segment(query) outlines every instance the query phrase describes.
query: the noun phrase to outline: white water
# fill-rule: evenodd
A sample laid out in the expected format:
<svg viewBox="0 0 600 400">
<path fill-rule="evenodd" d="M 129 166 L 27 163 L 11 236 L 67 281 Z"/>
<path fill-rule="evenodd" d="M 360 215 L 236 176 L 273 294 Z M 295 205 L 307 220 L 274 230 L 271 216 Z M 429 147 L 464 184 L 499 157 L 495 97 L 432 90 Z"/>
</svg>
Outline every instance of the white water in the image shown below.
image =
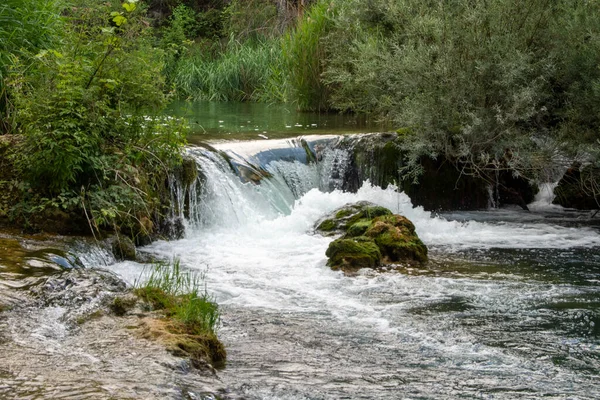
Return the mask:
<svg viewBox="0 0 600 400">
<path fill-rule="evenodd" d="M 440 260 L 457 252 L 499 249 L 537 249 L 541 252 L 600 247 L 600 235 L 592 228 L 563 226 L 531 220 L 527 223 L 501 222 L 450 221 L 413 207 L 408 197 L 391 187 L 385 191 L 366 182 L 356 194 L 322 190 L 330 185 L 331 165 L 305 165 L 298 162 L 275 161 L 263 167 L 273 176 L 257 185 L 240 181 L 220 158 L 208 152 L 195 152 L 207 179 L 199 196 L 197 217 L 189 223 L 186 239 L 157 242 L 143 250 L 166 259 L 177 258 L 188 268 L 206 271 L 207 287 L 224 310 L 224 339 L 230 350 L 230 366 L 222 373 L 227 384 L 251 398 L 336 398 L 343 395 L 352 398 L 401 398 L 383 389 L 387 384 L 421 398 L 450 398 L 460 395 L 475 397 L 498 391 L 498 398 L 532 398 L 543 392 L 551 398 L 564 398 L 569 392 L 577 393 L 576 399 L 600 394 L 599 387 L 589 387 L 593 379 L 551 362 L 556 350 L 581 356 L 588 368 L 598 369 L 597 360 L 589 355 L 595 351 L 598 341 L 579 337 L 571 344 L 561 332 L 550 330 L 521 331 L 523 326 L 536 326 L 550 318 L 543 305 L 570 296 L 585 296 L 599 292 L 597 287 L 558 285 L 505 271 L 482 275 L 477 273 L 459 279 L 442 269 L 408 270 L 406 274 L 365 272 L 358 277 L 347 277 L 326 267 L 325 251 L 331 239 L 313 233 L 315 221 L 346 203 L 367 200 L 411 218 L 421 239 Z M 130 262 L 111 266 L 132 283 L 144 267 Z M 415 312 L 433 305 L 458 306 L 458 313 L 441 314 Z M 455 316 L 480 321 L 480 325 L 467 326 Z M 580 328 L 593 330 L 594 322 L 588 317 Z M 405 380 L 389 377 L 401 371 L 408 376 Z M 371 385 L 364 381 L 375 372 L 385 378 L 372 377 Z M 366 387 L 371 395 L 357 395 Z M 315 340 L 325 348 L 315 350 Z M 469 308 L 462 311 L 460 304 L 468 304 Z M 511 259 L 502 261 L 510 267 Z M 381 355 L 397 359 L 380 359 Z M 301 356 L 293 356 L 301 348 Z M 373 368 L 375 360 L 381 364 Z"/>
</svg>

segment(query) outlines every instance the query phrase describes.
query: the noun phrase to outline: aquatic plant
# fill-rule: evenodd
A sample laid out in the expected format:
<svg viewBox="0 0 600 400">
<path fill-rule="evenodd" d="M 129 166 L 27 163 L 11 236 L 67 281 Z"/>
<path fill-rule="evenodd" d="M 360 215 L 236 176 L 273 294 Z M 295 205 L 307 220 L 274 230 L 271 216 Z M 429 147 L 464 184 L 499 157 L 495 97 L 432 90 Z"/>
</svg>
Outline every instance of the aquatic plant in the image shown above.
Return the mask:
<svg viewBox="0 0 600 400">
<path fill-rule="evenodd" d="M 145 321 L 150 335 L 163 341 L 171 352 L 176 355 L 189 357 L 195 367 L 200 367 L 205 361 L 209 361 L 216 366 L 222 366 L 226 358 L 226 351 L 216 334 L 220 318 L 219 308 L 207 292 L 204 283 L 204 274 L 181 269 L 180 260 L 176 259 L 169 263 L 157 263 L 153 264 L 146 279 L 138 279 L 134 286 L 134 293 L 150 305 L 153 309 L 162 311 L 167 319 L 152 319 Z"/>
</svg>

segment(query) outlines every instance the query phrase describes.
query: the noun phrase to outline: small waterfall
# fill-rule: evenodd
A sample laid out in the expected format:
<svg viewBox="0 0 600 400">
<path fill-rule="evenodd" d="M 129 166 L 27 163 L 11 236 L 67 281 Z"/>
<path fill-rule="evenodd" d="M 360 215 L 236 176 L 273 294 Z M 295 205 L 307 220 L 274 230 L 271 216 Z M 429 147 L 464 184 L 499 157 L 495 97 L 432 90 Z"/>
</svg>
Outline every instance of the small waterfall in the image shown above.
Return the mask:
<svg viewBox="0 0 600 400">
<path fill-rule="evenodd" d="M 227 149 L 194 147 L 188 149 L 186 153 L 196 161 L 200 177 L 188 191 L 179 183 L 173 184 L 171 190 L 174 204 L 178 211 L 178 217 L 184 217 L 183 210 L 188 209 L 186 217 L 188 224 L 194 227 L 230 225 L 238 225 L 290 214 L 296 201 L 312 189 L 328 192 L 342 187 L 344 174 L 350 159 L 350 151 L 333 148 L 338 137 L 326 138 L 309 142 L 297 140 L 281 142 L 272 141 L 269 148 L 259 148 L 256 143 L 250 142 L 234 145 Z"/>
</svg>

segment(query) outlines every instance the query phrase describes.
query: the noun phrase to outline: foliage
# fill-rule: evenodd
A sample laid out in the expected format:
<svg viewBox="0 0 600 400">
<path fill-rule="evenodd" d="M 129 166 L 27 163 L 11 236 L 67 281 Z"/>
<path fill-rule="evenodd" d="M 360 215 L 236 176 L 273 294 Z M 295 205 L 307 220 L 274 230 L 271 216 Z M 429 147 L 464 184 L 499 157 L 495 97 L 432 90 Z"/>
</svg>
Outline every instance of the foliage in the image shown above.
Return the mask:
<svg viewBox="0 0 600 400">
<path fill-rule="evenodd" d="M 234 36 L 239 41 L 264 39 L 265 38 L 274 38 L 281 34 L 283 27 L 278 18 L 278 12 L 277 7 L 272 0 L 234 0 L 225 8 L 225 31 L 229 34 Z"/>
<path fill-rule="evenodd" d="M 281 76 L 283 68 L 281 64 L 281 49 L 276 41 L 260 41 L 253 43 L 247 42 L 243 44 L 231 38 L 226 51 L 216 58 L 202 53 L 193 53 L 179 60 L 173 82 L 178 94 L 183 97 L 198 100 L 223 101 L 241 101 L 254 100 L 267 101 L 274 97 L 284 97 L 285 86 L 273 86 L 272 81 Z M 271 85 L 274 90 L 268 89 Z"/>
<path fill-rule="evenodd" d="M 540 173 L 547 165 L 557 161 L 558 143 L 568 143 L 568 150 L 575 155 L 580 141 L 593 144 L 600 128 L 597 109 L 600 72 L 600 6 L 597 2 L 532 0 L 526 3 L 515 0 L 426 2 L 413 0 L 342 1 L 334 27 L 324 41 L 328 58 L 323 78 L 331 93 L 331 104 L 336 109 L 375 113 L 401 127 L 410 127 L 409 134 L 403 136 L 403 146 L 408 153 L 407 168 L 417 173 L 420 156 L 441 157 L 453 161 L 466 173 L 488 176 L 498 169 L 510 169 L 530 177 Z"/>
<path fill-rule="evenodd" d="M 52 206 L 71 212 L 84 213 L 93 229 L 114 228 L 127 232 L 148 234 L 152 229 L 151 221 L 159 211 L 159 194 L 169 168 L 180 162 L 180 149 L 184 142 L 184 127 L 175 120 L 145 117 L 146 112 L 155 115 L 165 104 L 161 74 L 163 66 L 162 52 L 151 46 L 142 8 L 136 2 L 92 4 L 87 0 L 80 0 L 65 13 L 71 23 L 65 25 L 64 45 L 59 48 L 41 52 L 16 64 L 9 81 L 17 109 L 16 117 L 24 140 L 14 162 L 29 185 L 42 197 L 31 210 Z"/>
<path fill-rule="evenodd" d="M 60 0 L 4 0 L 0 6 L 0 133 L 8 132 L 11 122 L 11 104 L 10 95 L 7 91 L 4 83 L 7 73 L 15 58 L 28 53 L 51 47 L 56 44 L 61 23 L 58 13 Z"/>
<path fill-rule="evenodd" d="M 175 260 L 170 264 L 161 263 L 153 264 L 148 277 L 143 283 L 140 281 L 136 282 L 136 294 L 151 304 L 156 309 L 165 310 L 167 314 L 184 324 L 194 334 L 210 333 L 214 334 L 218 326 L 220 319 L 218 307 L 207 293 L 203 283 L 205 276 L 189 271 L 182 271 L 179 260 Z"/>
<path fill-rule="evenodd" d="M 287 76 L 292 90 L 291 97 L 301 110 L 328 110 L 328 89 L 321 78 L 325 63 L 328 57 L 325 48 L 322 43 L 322 39 L 329 29 L 335 16 L 334 9 L 329 1 L 322 0 L 315 3 L 300 19 L 295 28 L 284 36 L 282 41 L 283 51 L 283 57 L 285 61 Z"/>
</svg>

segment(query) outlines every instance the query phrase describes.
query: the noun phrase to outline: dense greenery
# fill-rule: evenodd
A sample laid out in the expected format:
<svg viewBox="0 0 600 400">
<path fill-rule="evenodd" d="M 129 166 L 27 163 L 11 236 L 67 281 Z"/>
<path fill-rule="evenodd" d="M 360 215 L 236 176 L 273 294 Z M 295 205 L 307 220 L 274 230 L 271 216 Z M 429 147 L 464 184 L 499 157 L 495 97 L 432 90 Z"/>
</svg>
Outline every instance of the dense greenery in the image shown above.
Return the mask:
<svg viewBox="0 0 600 400">
<path fill-rule="evenodd" d="M 561 0 L 500 1 L 468 0 L 424 1 L 414 0 L 337 0 L 305 2 L 310 5 L 302 13 L 296 2 L 255 0 L 248 2 L 234 1 L 224 8 L 222 30 L 208 51 L 196 52 L 206 44 L 205 39 L 188 37 L 186 52 L 182 53 L 170 81 L 178 93 L 184 98 L 291 102 L 304 110 L 370 113 L 400 129 L 404 136 L 406 176 L 419 175 L 421 157 L 444 158 L 454 163 L 463 173 L 478 175 L 491 180 L 496 170 L 507 169 L 530 178 L 552 173 L 551 166 L 564 162 L 564 156 L 594 160 L 600 122 L 598 108 L 600 97 L 600 6 L 597 2 Z M 290 23 L 290 14 L 282 4 L 295 6 L 295 23 Z"/>
<path fill-rule="evenodd" d="M 38 51 L 40 49 L 52 47 L 57 41 L 57 33 L 60 28 L 59 7 L 59 0 L 5 0 L 0 7 L 0 132 L 8 132 L 13 121 L 10 114 L 10 101 L 4 82 L 11 64 L 16 58 L 25 56 L 29 53 Z"/>
<path fill-rule="evenodd" d="M 368 113 L 386 121 L 400 131 L 404 177 L 415 178 L 421 171 L 424 157 L 448 160 L 462 172 L 493 180 L 495 172 L 504 169 L 531 179 L 552 173 L 552 167 L 572 159 L 595 163 L 599 160 L 600 100 L 600 2 L 579 0 L 486 1 L 482 0 L 321 0 L 305 1 L 283 0 L 111 0 L 103 2 L 88 0 L 7 0 L 0 7 L 0 104 L 2 131 L 19 134 L 9 147 L 19 147 L 10 162 L 16 169 L 21 197 L 12 214 L 22 216 L 52 207 L 84 215 L 96 232 L 108 227 L 136 234 L 152 230 L 160 213 L 160 192 L 168 169 L 180 162 L 179 151 L 184 142 L 184 128 L 173 121 L 144 117 L 157 114 L 172 94 L 189 100 L 289 102 L 304 110 Z"/>
<path fill-rule="evenodd" d="M 55 8 L 55 14 L 61 11 L 60 30 L 54 30 L 55 40 L 46 42 L 45 49 L 40 51 L 41 45 L 13 53 L 6 82 L 14 126 L 20 137 L 12 158 L 22 190 L 21 200 L 14 209 L 13 217 L 28 220 L 28 216 L 42 213 L 50 209 L 60 209 L 77 216 L 84 216 L 93 232 L 100 232 L 105 229 L 118 230 L 134 236 L 146 236 L 153 232 L 162 211 L 160 198 L 170 169 L 181 162 L 180 151 L 185 141 L 185 128 L 173 120 L 154 117 L 167 102 L 162 76 L 164 52 L 153 45 L 152 32 L 144 16 L 146 11 L 134 1 L 122 3 L 118 1 L 98 3 L 85 0 L 72 0 L 66 9 Z M 17 6 L 12 14 L 20 12 Z"/>
<path fill-rule="evenodd" d="M 509 168 L 531 176 L 543 170 L 559 154 L 577 155 L 584 146 L 595 145 L 598 137 L 598 85 L 600 81 L 600 6 L 597 2 L 532 0 L 527 2 L 512 0 L 427 2 L 412 0 L 374 0 L 366 2 L 346 2 L 340 9 L 336 29 L 324 40 L 330 49 L 327 69 L 323 78 L 331 88 L 330 105 L 336 109 L 375 113 L 390 120 L 395 126 L 408 127 L 405 144 L 413 166 L 421 155 L 441 156 L 467 167 L 464 172 L 484 175 L 499 168 Z"/>
</svg>

